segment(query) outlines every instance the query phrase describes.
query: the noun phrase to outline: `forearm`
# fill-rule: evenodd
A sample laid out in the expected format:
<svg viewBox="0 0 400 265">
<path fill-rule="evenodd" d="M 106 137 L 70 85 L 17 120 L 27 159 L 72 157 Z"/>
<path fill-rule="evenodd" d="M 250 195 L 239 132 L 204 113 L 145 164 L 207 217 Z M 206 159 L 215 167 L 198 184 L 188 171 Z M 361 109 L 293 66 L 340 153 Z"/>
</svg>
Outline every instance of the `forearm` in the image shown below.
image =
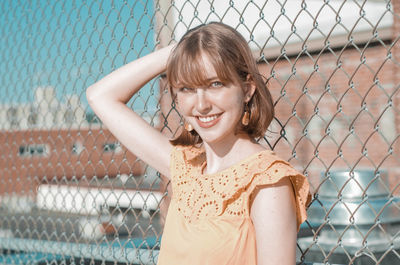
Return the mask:
<svg viewBox="0 0 400 265">
<path fill-rule="evenodd" d="M 145 56 L 125 65 L 106 76 L 88 88 L 86 94 L 89 102 L 94 102 L 98 99 L 122 102 L 126 104 L 130 99 L 136 93 L 149 81 L 159 74 L 165 71 L 168 58 L 175 45 L 170 45 Z"/>
</svg>

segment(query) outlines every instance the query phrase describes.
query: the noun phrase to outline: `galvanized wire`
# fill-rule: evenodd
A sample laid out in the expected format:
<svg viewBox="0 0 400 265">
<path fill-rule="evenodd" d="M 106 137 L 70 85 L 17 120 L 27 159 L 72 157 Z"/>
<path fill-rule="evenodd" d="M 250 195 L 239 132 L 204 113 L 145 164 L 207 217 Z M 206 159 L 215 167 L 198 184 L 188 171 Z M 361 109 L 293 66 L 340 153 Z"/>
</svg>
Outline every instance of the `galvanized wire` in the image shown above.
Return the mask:
<svg viewBox="0 0 400 265">
<path fill-rule="evenodd" d="M 38 0 L 34 1 L 1 1 L 0 6 L 0 70 L 0 137 L 4 147 L 0 159 L 0 264 L 103 264 L 107 262 L 125 264 L 156 264 L 168 200 L 169 182 L 126 150 L 101 123 L 88 106 L 84 95 L 87 87 L 106 74 L 124 64 L 179 39 L 185 31 L 201 23 L 221 21 L 235 27 L 247 39 L 275 102 L 276 116 L 267 133 L 259 142 L 273 149 L 307 176 L 312 184 L 313 199 L 309 208 L 309 219 L 303 224 L 298 237 L 297 262 L 302 263 L 349 264 L 395 264 L 400 262 L 400 208 L 398 175 L 400 171 L 399 139 L 400 31 L 400 2 L 387 0 L 303 1 L 272 0 L 232 1 L 191 0 L 167 1 L 52 1 Z M 158 77 L 143 88 L 128 104 L 151 124 L 170 137 L 174 136 L 183 122 L 165 86 L 163 77 Z"/>
</svg>

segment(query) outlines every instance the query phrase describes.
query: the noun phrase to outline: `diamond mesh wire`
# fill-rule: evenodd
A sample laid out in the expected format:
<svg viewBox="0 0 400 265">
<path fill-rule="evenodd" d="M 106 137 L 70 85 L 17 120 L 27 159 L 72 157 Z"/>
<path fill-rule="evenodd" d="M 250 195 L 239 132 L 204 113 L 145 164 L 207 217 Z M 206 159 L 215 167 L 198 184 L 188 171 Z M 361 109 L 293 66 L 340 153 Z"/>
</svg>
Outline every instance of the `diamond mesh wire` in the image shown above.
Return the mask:
<svg viewBox="0 0 400 265">
<path fill-rule="evenodd" d="M 139 160 L 117 141 L 91 111 L 84 96 L 86 88 L 106 74 L 124 64 L 179 39 L 186 30 L 201 23 L 221 21 L 235 27 L 248 41 L 275 102 L 276 116 L 261 143 L 273 149 L 307 176 L 312 184 L 313 199 L 308 209 L 309 219 L 302 225 L 298 238 L 297 261 L 303 264 L 395 264 L 400 262 L 399 146 L 400 6 L 399 1 L 379 0 L 316 1 L 312 0 L 226 1 L 195 0 L 185 1 L 140 0 L 134 1 L 8 1 L 0 2 L 0 70 L 0 135 L 3 151 L 0 156 L 0 264 L 156 264 L 165 216 L 168 207 L 170 186 L 162 176 Z M 148 84 L 127 104 L 151 124 L 172 138 L 182 121 L 160 76 Z"/>
</svg>

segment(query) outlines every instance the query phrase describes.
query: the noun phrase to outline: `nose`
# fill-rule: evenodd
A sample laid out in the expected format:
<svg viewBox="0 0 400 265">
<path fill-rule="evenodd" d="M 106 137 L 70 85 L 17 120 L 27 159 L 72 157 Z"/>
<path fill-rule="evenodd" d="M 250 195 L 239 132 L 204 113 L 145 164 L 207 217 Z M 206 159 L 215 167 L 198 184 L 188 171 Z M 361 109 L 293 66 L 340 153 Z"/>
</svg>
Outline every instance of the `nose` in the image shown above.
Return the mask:
<svg viewBox="0 0 400 265">
<path fill-rule="evenodd" d="M 209 113 L 212 107 L 211 103 L 208 98 L 206 91 L 203 89 L 197 89 L 197 93 L 196 110 L 201 114 L 205 114 Z"/>
</svg>

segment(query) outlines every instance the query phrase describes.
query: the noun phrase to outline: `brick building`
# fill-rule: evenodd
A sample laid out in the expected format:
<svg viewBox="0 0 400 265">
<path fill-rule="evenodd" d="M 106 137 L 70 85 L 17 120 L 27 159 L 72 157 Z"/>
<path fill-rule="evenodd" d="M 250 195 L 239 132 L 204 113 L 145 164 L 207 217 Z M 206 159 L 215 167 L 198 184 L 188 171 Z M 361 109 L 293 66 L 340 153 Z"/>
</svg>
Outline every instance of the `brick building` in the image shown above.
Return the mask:
<svg viewBox="0 0 400 265">
<path fill-rule="evenodd" d="M 74 183 L 82 185 L 96 185 L 96 181 L 91 179 L 95 177 L 99 181 L 106 177 L 112 179 L 124 174 L 134 176 L 141 176 L 144 171 L 144 165 L 137 161 L 136 157 L 121 146 L 118 143 L 108 130 L 94 129 L 74 130 L 45 130 L 0 132 L 0 140 L 8 151 L 1 156 L 0 165 L 2 178 L 0 188 L 0 194 L 17 194 L 34 196 L 39 184 L 69 184 Z"/>
<path fill-rule="evenodd" d="M 259 66 L 275 101 L 276 119 L 271 125 L 265 139 L 261 141 L 308 175 L 313 184 L 313 191 L 317 189 L 322 176 L 329 170 L 371 169 L 388 170 L 394 189 L 396 177 L 400 172 L 397 135 L 398 137 L 399 115 L 396 103 L 398 99 L 398 44 L 392 48 L 392 44 L 398 37 L 398 3 L 394 1 L 394 12 L 389 12 L 384 2 L 367 2 L 361 7 L 355 3 L 345 3 L 334 1 L 328 4 L 320 2 L 307 2 L 307 13 L 299 6 L 286 4 L 283 12 L 278 3 L 267 2 L 268 8 L 256 1 L 248 5 L 236 3 L 234 7 L 227 9 L 222 3 L 218 4 L 201 3 L 197 6 L 179 5 L 169 13 L 169 24 L 176 25 L 174 29 L 178 39 L 185 32 L 185 28 L 206 21 L 218 20 L 222 16 L 224 22 L 236 27 L 245 36 L 259 61 Z M 168 118 L 168 126 L 175 132 L 179 123 L 179 117 L 175 110 L 171 110 L 171 101 L 162 93 L 161 104 L 163 112 Z M 247 16 L 252 12 L 260 12 L 261 5 L 265 21 L 259 21 L 258 16 Z M 165 38 L 164 42 L 168 44 L 167 30 L 164 26 L 161 30 Z M 239 16 L 247 22 L 246 27 L 241 26 Z M 359 19 L 360 13 L 365 12 L 363 19 Z M 193 12 L 198 20 L 191 20 Z"/>
<path fill-rule="evenodd" d="M 37 88 L 34 101 L 30 103 L 15 105 L 4 105 L 0 106 L 1 125 L 0 140 L 5 151 L 0 157 L 0 173 L 1 177 L 0 197 L 24 197 L 29 200 L 35 200 L 39 185 L 73 185 L 109 188 L 116 186 L 123 186 L 121 182 L 142 177 L 145 171 L 145 165 L 116 140 L 114 136 L 94 119 L 89 121 L 80 103 L 72 96 L 67 98 L 72 100 L 58 101 L 52 88 Z M 141 184 L 143 181 L 138 180 L 139 185 L 131 185 L 130 189 L 147 189 Z M 153 188 L 147 185 L 148 189 Z"/>
<path fill-rule="evenodd" d="M 269 77 L 268 86 L 276 102 L 277 119 L 285 126 L 285 135 L 288 141 L 278 141 L 276 149 L 286 157 L 297 157 L 292 162 L 305 169 L 312 178 L 319 178 L 320 174 L 330 169 L 359 169 L 363 168 L 376 169 L 388 169 L 393 179 L 400 173 L 398 158 L 388 155 L 397 148 L 395 140 L 397 135 L 395 118 L 399 115 L 392 106 L 392 99 L 396 94 L 396 88 L 393 71 L 396 66 L 392 60 L 388 60 L 389 53 L 388 48 L 392 39 L 387 39 L 386 42 L 369 44 L 367 50 L 365 42 L 353 46 L 333 49 L 301 56 L 295 56 L 277 60 L 272 64 L 261 64 L 262 71 Z M 271 126 L 279 131 L 280 125 Z M 272 139 L 278 139 L 271 133 Z"/>
</svg>

